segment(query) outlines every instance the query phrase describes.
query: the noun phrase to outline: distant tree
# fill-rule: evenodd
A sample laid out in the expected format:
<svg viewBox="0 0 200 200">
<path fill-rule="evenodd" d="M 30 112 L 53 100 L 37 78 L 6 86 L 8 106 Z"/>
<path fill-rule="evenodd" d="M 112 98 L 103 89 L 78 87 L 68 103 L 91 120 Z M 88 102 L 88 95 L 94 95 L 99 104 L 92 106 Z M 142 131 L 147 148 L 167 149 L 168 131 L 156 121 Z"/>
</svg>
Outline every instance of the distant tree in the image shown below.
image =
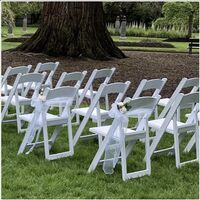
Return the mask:
<svg viewBox="0 0 200 200">
<path fill-rule="evenodd" d="M 37 14 L 41 13 L 41 11 L 43 3 L 39 2 L 28 2 L 30 3 L 22 2 L 2 2 L 2 25 L 6 25 L 10 24 L 14 25 L 15 19 L 16 17 L 25 15 L 30 14 Z"/>
<path fill-rule="evenodd" d="M 156 22 L 157 24 L 160 23 L 165 23 L 165 24 L 178 26 L 187 25 L 188 29 L 187 38 L 189 38 L 192 36 L 192 32 L 194 19 L 198 21 L 197 19 L 199 14 L 199 8 L 198 3 L 182 2 L 168 2 L 164 4 L 162 10 L 164 17 L 162 18 L 158 18 Z"/>
<path fill-rule="evenodd" d="M 130 22 L 136 21 L 136 22 L 140 23 L 140 22 L 144 23 L 148 26 L 151 26 L 151 22 L 155 20 L 162 15 L 162 7 L 163 3 L 161 2 L 106 2 L 104 3 L 104 7 L 106 18 L 106 20 L 113 23 L 115 21 L 116 17 L 122 15 L 120 16 L 126 15 L 127 21 Z"/>
<path fill-rule="evenodd" d="M 11 6 L 10 2 L 2 2 L 2 25 L 6 25 L 10 24 L 14 25 L 14 19 L 15 15 L 11 8 Z"/>
<path fill-rule="evenodd" d="M 43 4 L 44 3 L 38 2 L 11 2 L 10 5 L 11 5 L 11 9 L 15 14 L 15 16 L 22 16 L 28 14 L 37 14 L 41 13 L 42 8 Z"/>
</svg>

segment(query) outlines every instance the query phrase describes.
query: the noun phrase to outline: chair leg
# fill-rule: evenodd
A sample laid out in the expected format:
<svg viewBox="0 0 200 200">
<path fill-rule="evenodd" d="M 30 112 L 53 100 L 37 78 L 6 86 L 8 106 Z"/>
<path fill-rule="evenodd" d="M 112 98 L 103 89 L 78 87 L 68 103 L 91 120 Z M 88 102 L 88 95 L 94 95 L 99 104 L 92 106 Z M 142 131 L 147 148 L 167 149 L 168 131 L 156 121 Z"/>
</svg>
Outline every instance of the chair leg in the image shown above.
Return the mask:
<svg viewBox="0 0 200 200">
<path fill-rule="evenodd" d="M 150 146 L 149 141 L 150 143 L 149 138 L 149 129 L 147 128 L 146 136 L 145 143 L 146 158 L 146 164 L 147 174 L 150 175 L 151 175 L 151 158 L 149 154 L 149 150 Z"/>
<path fill-rule="evenodd" d="M 99 147 L 101 145 L 102 141 L 102 135 L 100 134 L 98 134 L 98 141 Z"/>
<path fill-rule="evenodd" d="M 20 155 L 18 154 L 23 153 L 27 145 L 29 137 L 30 137 L 30 134 L 33 127 L 31 126 L 29 126 L 26 131 L 25 135 L 19 149 L 17 155 Z"/>
<path fill-rule="evenodd" d="M 190 152 L 190 151 L 194 145 L 195 143 L 195 136 L 196 138 L 195 134 L 194 134 L 188 143 L 184 150 L 184 152 Z"/>
<path fill-rule="evenodd" d="M 195 133 L 195 139 L 196 143 L 195 141 L 196 147 L 196 157 L 198 161 L 200 160 L 199 155 L 199 130 L 197 125 L 194 135 Z"/>
<path fill-rule="evenodd" d="M 174 135 L 174 141 L 175 155 L 176 163 L 176 167 L 178 168 L 182 167 L 180 165 L 180 155 L 179 142 L 179 138 L 178 133 L 175 132 Z"/>
<path fill-rule="evenodd" d="M 43 122 L 44 123 L 43 126 L 43 135 L 44 143 L 45 157 L 48 161 L 49 159 L 49 146 L 48 135 L 47 124 Z"/>
<path fill-rule="evenodd" d="M 109 103 L 108 94 L 107 96 L 106 94 L 105 99 L 106 110 L 109 110 Z"/>
<path fill-rule="evenodd" d="M 67 124 L 68 128 L 68 134 L 69 146 L 69 150 L 72 156 L 74 153 L 73 139 L 72 130 L 71 117 L 69 114 L 68 121 L 68 126 Z"/>
<path fill-rule="evenodd" d="M 21 131 L 21 121 L 19 117 L 20 113 L 20 107 L 17 103 L 16 107 L 16 111 L 17 125 L 17 130 L 19 134 Z"/>
<path fill-rule="evenodd" d="M 158 117 L 158 106 L 156 106 L 155 109 L 154 114 L 156 120 Z"/>
<path fill-rule="evenodd" d="M 122 143 L 121 148 L 121 159 L 122 173 L 122 178 L 124 181 L 127 180 L 127 162 L 126 158 L 127 160 L 126 151 L 125 142 L 123 138 L 123 141 L 120 143 Z"/>
<path fill-rule="evenodd" d="M 59 105 L 59 114 L 61 115 L 63 110 L 62 107 L 62 105 Z"/>
<path fill-rule="evenodd" d="M 180 121 L 180 107 L 178 107 L 177 112 L 177 120 Z"/>
</svg>

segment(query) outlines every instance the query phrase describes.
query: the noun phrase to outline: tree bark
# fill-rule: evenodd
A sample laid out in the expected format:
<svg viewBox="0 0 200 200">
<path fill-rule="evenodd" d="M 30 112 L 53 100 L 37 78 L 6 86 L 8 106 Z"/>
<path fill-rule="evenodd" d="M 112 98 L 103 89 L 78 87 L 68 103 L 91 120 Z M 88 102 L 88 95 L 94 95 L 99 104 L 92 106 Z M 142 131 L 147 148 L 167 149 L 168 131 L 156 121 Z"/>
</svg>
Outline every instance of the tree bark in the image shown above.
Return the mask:
<svg viewBox="0 0 200 200">
<path fill-rule="evenodd" d="M 59 56 L 61 55 L 73 57 L 80 57 L 78 56 L 88 57 L 94 59 L 110 59 L 111 57 L 124 58 L 125 56 L 120 49 L 116 47 L 106 27 L 105 19 L 104 14 L 103 7 L 102 3 L 98 2 L 45 2 L 43 8 L 42 17 L 40 26 L 34 35 L 28 40 L 16 49 L 27 52 L 41 52 L 53 56 Z"/>
</svg>

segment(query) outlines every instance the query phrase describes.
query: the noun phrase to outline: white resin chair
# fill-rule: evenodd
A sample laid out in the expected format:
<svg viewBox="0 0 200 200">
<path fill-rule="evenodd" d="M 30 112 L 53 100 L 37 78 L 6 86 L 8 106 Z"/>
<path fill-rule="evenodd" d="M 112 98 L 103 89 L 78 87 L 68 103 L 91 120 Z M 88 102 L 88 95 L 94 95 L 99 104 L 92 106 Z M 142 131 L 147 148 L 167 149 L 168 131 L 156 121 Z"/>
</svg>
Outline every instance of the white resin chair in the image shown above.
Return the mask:
<svg viewBox="0 0 200 200">
<path fill-rule="evenodd" d="M 75 98 L 77 91 L 77 87 L 68 86 L 64 86 L 53 89 L 46 88 L 43 95 L 39 97 L 32 102 L 35 107 L 34 113 L 28 114 L 20 115 L 20 119 L 25 121 L 29 123 L 28 127 L 23 140 L 19 149 L 18 154 L 23 153 L 28 146 L 30 150 L 26 153 L 30 153 L 34 147 L 39 146 L 44 144 L 45 158 L 48 160 L 52 160 L 69 156 L 72 156 L 74 153 L 72 130 L 71 119 L 71 112 L 70 107 Z M 53 145 L 60 134 L 61 129 L 64 128 L 63 125 L 67 125 L 68 136 L 69 150 L 63 152 L 51 154 L 50 151 Z M 66 105 L 65 106 L 61 114 L 52 114 L 48 113 L 49 108 L 59 102 Z M 48 127 L 55 126 L 54 132 L 49 139 Z M 43 141 L 39 141 L 39 137 L 42 129 Z M 64 140 L 63 142 L 65 143 L 67 148 L 67 142 Z M 34 138 L 36 138 L 34 143 Z"/>
<path fill-rule="evenodd" d="M 32 96 L 34 96 L 38 95 L 40 89 L 43 81 L 46 75 L 45 71 L 43 74 L 36 73 L 32 73 L 21 75 L 23 74 L 18 74 L 13 86 L 9 94 L 1 97 L 1 102 L 5 103 L 1 114 L 1 120 L 3 123 L 7 123 L 15 121 L 15 120 L 3 120 L 7 113 L 9 106 L 14 106 L 16 110 L 16 116 L 18 133 L 23 131 L 21 123 L 19 116 L 21 112 L 20 111 L 20 107 L 23 106 L 31 105 Z M 32 95 L 29 92 L 32 84 L 36 84 L 36 88 Z M 22 88 L 26 83 L 27 85 L 27 86 L 25 90 L 19 93 L 18 87 Z"/>
<path fill-rule="evenodd" d="M 16 77 L 19 73 L 24 74 L 25 74 L 29 73 L 30 69 L 31 69 L 32 65 L 27 65 L 29 66 L 23 66 L 15 67 L 13 68 L 9 66 L 6 70 L 4 74 L 1 79 L 1 94 L 8 95 L 11 90 L 13 86 L 8 84 L 8 78 L 11 78 L 9 77 L 15 76 L 16 79 Z"/>
<path fill-rule="evenodd" d="M 53 88 L 51 87 L 53 87 L 52 78 L 59 64 L 59 62 L 54 62 L 56 63 L 50 62 L 48 63 L 38 63 L 34 71 L 34 73 L 41 73 L 45 72 L 47 73 L 47 77 L 45 79 L 47 80 L 44 80 L 43 84 L 47 87 Z M 36 89 L 35 88 L 35 84 L 32 84 L 31 87 L 32 90 Z M 27 86 L 26 83 L 25 86 Z"/>
<path fill-rule="evenodd" d="M 81 85 L 87 73 L 87 71 L 82 71 L 84 72 L 73 72 L 71 73 L 63 72 L 55 87 L 56 88 L 66 85 L 69 86 L 69 82 L 73 82 L 73 86 L 78 87 L 78 90 Z M 78 103 L 79 97 L 77 93 L 76 98 L 76 107 L 78 107 L 78 105 L 79 101 Z M 79 116 L 76 116 L 76 124 L 79 124 L 80 120 L 79 122 Z M 59 105 L 59 111 L 61 114 L 62 110 L 62 105 Z"/>
<path fill-rule="evenodd" d="M 108 83 L 110 80 L 114 72 L 115 72 L 116 68 L 112 68 L 110 69 L 102 69 L 98 70 L 98 69 L 93 70 L 92 74 L 90 76 L 89 80 L 88 80 L 86 85 L 85 85 L 84 89 L 79 89 L 78 93 L 79 95 L 79 103 L 78 105 L 79 107 L 83 100 L 85 98 L 91 99 L 89 100 L 92 101 L 92 100 L 97 92 L 97 91 L 94 90 L 93 87 L 94 82 L 99 79 L 103 79 L 103 83 Z M 109 104 L 107 96 L 106 97 L 106 110 L 110 109 L 109 108 Z"/>
<path fill-rule="evenodd" d="M 122 170 L 122 177 L 124 181 L 133 178 L 141 177 L 142 176 L 151 174 L 151 163 L 150 156 L 148 156 L 149 152 L 149 136 L 148 119 L 152 113 L 160 97 L 149 97 L 141 97 L 133 99 L 128 104 L 130 108 L 126 113 L 121 113 L 117 108 L 113 111 L 114 119 L 111 125 L 107 126 L 102 126 L 98 127 L 90 128 L 90 132 L 100 135 L 104 138 L 87 172 L 93 172 L 97 166 L 97 164 L 103 162 L 103 169 L 105 173 L 109 174 L 113 173 L 113 169 L 119 160 L 121 160 Z M 141 170 L 134 172 L 127 172 L 127 158 L 130 153 L 135 142 L 142 139 L 145 139 L 146 166 L 145 170 Z M 134 130 L 127 127 L 128 123 L 128 118 L 133 115 L 137 115 L 141 119 L 138 123 Z M 104 153 L 105 152 L 104 160 L 100 160 Z"/>
<path fill-rule="evenodd" d="M 124 96 L 130 84 L 130 82 L 128 81 L 124 83 L 118 83 L 104 84 L 106 83 L 101 84 L 98 90 L 89 107 L 79 108 L 73 109 L 72 112 L 79 115 L 84 116 L 84 117 L 78 128 L 74 137 L 74 144 L 75 146 L 77 142 L 80 137 L 83 139 L 85 139 L 94 138 L 98 136 L 97 134 L 93 134 L 81 136 L 82 133 L 89 119 L 91 119 L 95 122 L 96 122 L 98 126 L 101 126 L 102 121 L 104 121 L 110 118 L 108 114 L 109 111 L 105 109 L 100 107 L 100 98 L 105 98 L 105 96 L 116 94 L 117 96 L 114 102 L 120 102 Z"/>
<path fill-rule="evenodd" d="M 159 101 L 158 105 L 164 107 L 163 111 L 162 112 L 161 117 L 164 117 L 168 111 L 168 110 L 178 94 L 184 92 L 181 90 L 185 89 L 189 89 L 191 88 L 190 92 L 189 93 L 197 92 L 199 88 L 199 78 L 194 78 L 186 79 L 188 78 L 183 78 L 180 82 L 179 84 L 170 98 L 164 98 Z M 180 111 L 178 108 L 177 114 L 177 118 L 180 119 Z M 192 107 L 190 106 L 189 106 L 190 108 Z"/>
<path fill-rule="evenodd" d="M 158 95 L 160 95 L 161 92 L 165 84 L 166 84 L 167 78 L 164 78 L 160 79 L 153 79 L 149 80 L 143 79 L 140 83 L 132 98 L 133 99 L 140 97 L 141 97 L 143 92 L 151 91 L 152 95 L 152 97 L 154 97 Z M 155 113 L 155 118 L 159 117 L 158 116 L 158 111 L 156 106 Z M 149 94 L 148 96 L 150 96 Z"/>
<path fill-rule="evenodd" d="M 198 109 L 199 105 L 195 106 L 194 107 L 193 116 L 194 114 L 194 120 L 190 121 L 182 122 L 177 119 L 177 109 L 185 108 L 189 105 L 194 104 L 198 104 L 199 100 L 199 94 L 197 93 L 193 93 L 185 95 L 181 93 L 176 96 L 176 97 L 168 112 L 164 118 L 161 118 L 154 120 L 149 121 L 148 123 L 151 128 L 156 131 L 156 135 L 153 140 L 150 147 L 150 157 L 154 153 L 170 152 L 174 152 L 175 150 L 176 167 L 179 168 L 183 165 L 190 162 L 198 161 L 199 157 L 199 137 L 198 128 L 197 117 Z M 180 151 L 179 147 L 181 140 L 189 131 L 194 131 L 195 138 L 196 144 L 196 159 L 191 160 L 189 161 L 181 162 L 180 159 Z M 163 149 L 156 150 L 159 143 L 165 132 L 173 135 L 174 139 L 174 144 L 172 147 Z"/>
</svg>

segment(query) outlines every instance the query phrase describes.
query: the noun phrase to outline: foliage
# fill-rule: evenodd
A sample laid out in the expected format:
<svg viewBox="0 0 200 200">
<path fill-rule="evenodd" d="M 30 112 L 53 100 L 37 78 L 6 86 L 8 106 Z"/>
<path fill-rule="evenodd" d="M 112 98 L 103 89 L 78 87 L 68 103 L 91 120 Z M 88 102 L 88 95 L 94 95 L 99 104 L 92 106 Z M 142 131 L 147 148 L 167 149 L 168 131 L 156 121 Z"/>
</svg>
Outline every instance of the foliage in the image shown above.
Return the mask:
<svg viewBox="0 0 200 200">
<path fill-rule="evenodd" d="M 147 30 L 145 26 L 141 24 L 138 26 L 134 24 L 131 24 L 127 26 L 126 30 L 126 34 L 127 36 L 140 37 L 146 37 L 163 38 L 167 38 L 172 39 L 183 38 L 186 36 L 187 32 L 183 31 L 175 30 L 175 28 L 174 27 L 167 29 L 169 30 L 164 29 L 160 29 L 160 30 L 154 28 L 154 26 L 153 25 L 150 29 L 149 27 Z M 119 35 L 115 31 L 114 25 L 109 24 L 107 27 L 108 27 L 108 31 L 109 31 L 111 35 Z"/>
<path fill-rule="evenodd" d="M 188 29 L 189 25 L 189 17 L 192 16 L 193 16 L 193 20 L 194 26 L 197 30 L 198 26 L 199 14 L 199 6 L 197 2 L 192 2 L 194 3 L 188 2 L 168 2 L 163 5 L 162 10 L 164 17 L 160 18 L 157 19 L 154 24 L 156 28 L 157 27 L 164 28 L 162 27 L 168 28 L 173 26 L 180 29 Z"/>
<path fill-rule="evenodd" d="M 6 25 L 10 24 L 14 25 L 14 15 L 15 17 L 14 13 L 11 8 L 11 3 L 9 2 L 2 2 L 2 25 Z"/>
<path fill-rule="evenodd" d="M 2 2 L 2 25 L 6 25 L 10 24 L 14 25 L 15 19 L 15 17 L 20 16 L 22 16 L 28 14 L 39 14 L 41 11 L 42 7 L 42 3 L 40 2 L 28 2 L 30 3 L 22 2 Z"/>
<path fill-rule="evenodd" d="M 121 17 L 125 15 L 127 19 L 128 22 L 137 21 L 137 23 L 141 23 L 140 22 L 144 23 L 148 26 L 151 26 L 151 22 L 157 18 L 161 16 L 161 11 L 163 3 L 161 2 L 125 2 L 127 3 L 121 2 L 108 2 L 104 3 L 104 9 L 106 17 L 106 21 L 109 23 L 114 23 L 116 19 L 117 15 Z"/>
<path fill-rule="evenodd" d="M 29 14 L 39 14 L 41 12 L 42 6 L 43 4 L 40 2 L 11 2 L 10 5 L 11 3 L 11 8 L 13 12 L 14 12 L 16 16 L 21 16 Z"/>
</svg>

